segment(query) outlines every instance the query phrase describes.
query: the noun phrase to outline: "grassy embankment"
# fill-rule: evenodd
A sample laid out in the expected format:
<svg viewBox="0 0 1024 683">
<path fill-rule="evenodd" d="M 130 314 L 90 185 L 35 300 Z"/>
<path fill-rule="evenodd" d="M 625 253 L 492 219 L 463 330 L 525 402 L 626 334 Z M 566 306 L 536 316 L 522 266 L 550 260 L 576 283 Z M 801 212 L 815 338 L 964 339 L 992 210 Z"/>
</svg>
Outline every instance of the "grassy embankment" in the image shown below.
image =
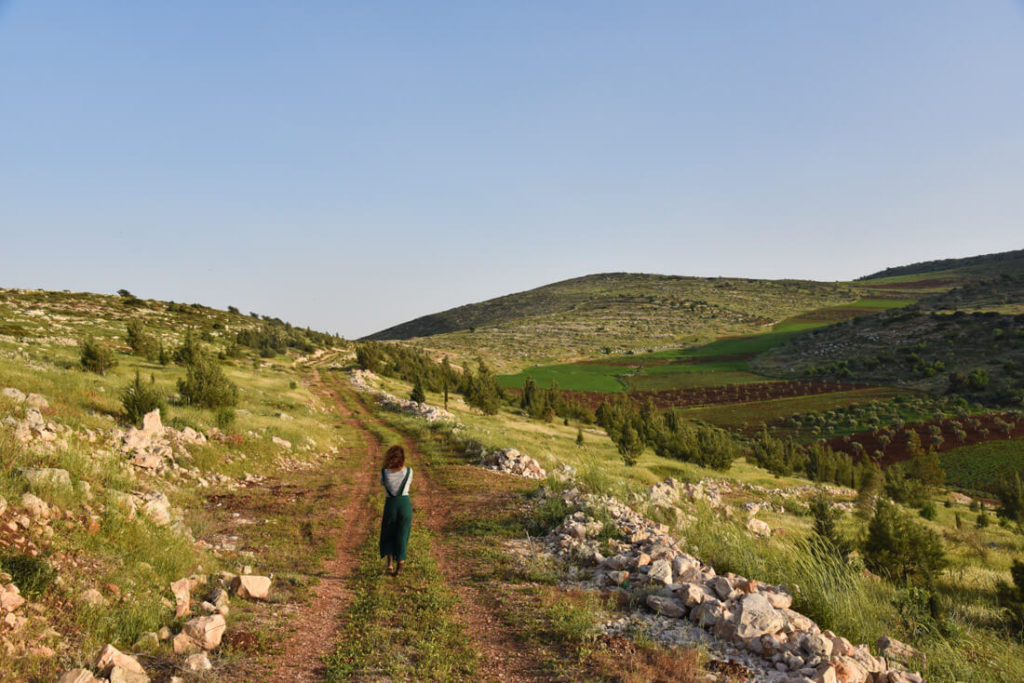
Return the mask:
<svg viewBox="0 0 1024 683">
<path fill-rule="evenodd" d="M 930 680 L 1017 680 L 1023 675 L 1024 647 L 1012 636 L 996 602 L 996 582 L 1009 580 L 1009 564 L 1024 551 L 1020 535 L 994 524 L 982 529 L 974 527 L 975 514 L 959 503 L 944 507 L 945 494 L 935 496 L 938 514 L 934 521 L 919 520 L 942 536 L 952 564 L 936 583 L 941 600 L 946 601 L 945 618 L 941 626 L 929 618 L 926 607 L 914 601 L 913 594 L 861 574 L 856 562 L 850 565 L 822 562 L 810 555 L 802 539 L 809 537 L 811 522 L 804 504 L 788 502 L 785 513 L 760 513 L 764 520 L 784 533 L 766 542 L 753 539 L 740 528 L 710 513 L 701 513 L 696 524 L 680 530 L 696 554 L 723 571 L 729 570 L 766 581 L 800 585 L 796 606 L 823 625 L 858 641 L 871 643 L 887 633 L 921 648 L 928 655 Z M 536 457 L 548 468 L 562 462 L 576 467 L 586 487 L 628 499 L 629 494 L 669 475 L 695 482 L 707 476 L 769 487 L 789 487 L 811 483 L 796 477 L 780 478 L 740 460 L 725 474 L 644 453 L 636 467 L 626 468 L 612 445 L 598 429 L 585 429 L 585 448 L 575 447 L 576 426 L 538 422 L 506 410 L 494 417 L 480 416 L 455 399 L 450 406 L 466 426 L 465 438 L 475 439 L 493 448 L 513 446 Z M 864 536 L 867 522 L 854 515 L 846 515 L 842 527 L 852 539 Z M 764 494 L 746 490 L 727 497 L 731 505 L 764 498 Z M 395 394 L 408 394 L 409 386 L 389 379 L 382 383 Z M 961 529 L 956 526 L 956 515 L 961 517 Z M 427 396 L 434 403 L 440 396 Z"/>
<path fill-rule="evenodd" d="M 254 323 L 242 316 L 201 308 L 168 311 L 167 305 L 152 301 L 129 306 L 121 298 L 82 294 L 4 292 L 0 298 L 0 310 L 8 333 L 17 328 L 17 336 L 0 336 L 0 386 L 41 394 L 49 403 L 43 417 L 74 431 L 49 447 L 23 446 L 14 441 L 11 430 L 0 428 L 0 495 L 9 501 L 7 517 L 19 513 L 21 495 L 29 490 L 62 511 L 49 538 L 38 524 L 19 534 L 3 531 L 6 557 L 23 552 L 19 537 L 30 542 L 58 579 L 29 600 L 40 613 L 15 639 L 53 648 L 55 656 L 9 656 L 0 679 L 21 681 L 34 676 L 53 679 L 61 670 L 74 665 L 88 665 L 104 642 L 129 651 L 141 634 L 181 623 L 162 602 L 171 597 L 168 583 L 192 574 L 240 570 L 247 564 L 256 573 L 275 573 L 274 604 L 303 600 L 321 558 L 330 551 L 323 539 L 337 521 L 320 520 L 300 529 L 293 521 L 308 512 L 305 501 L 264 501 L 247 510 L 210 502 L 247 496 L 258 484 L 241 482 L 246 474 L 271 477 L 283 486 L 301 486 L 309 471 L 279 471 L 283 457 L 324 467 L 328 477 L 344 472 L 344 464 L 323 456 L 330 446 L 345 438 L 355 445 L 358 435 L 332 424 L 319 400 L 302 385 L 291 355 L 266 360 L 255 370 L 247 357 L 221 364 L 240 391 L 236 417 L 230 425 L 220 424 L 232 437 L 230 442 L 187 447 L 190 455 L 179 462 L 189 472 L 181 475 L 149 475 L 136 470 L 115 445 L 105 443 L 105 433 L 121 423 L 120 393 L 137 371 L 169 398 L 184 370 L 123 353 L 126 319 L 145 319 L 148 330 L 173 350 L 189 327 L 208 333 L 208 349 L 224 344 L 233 331 Z M 201 544 L 170 527 L 158 527 L 142 514 L 129 518 L 114 496 L 132 492 L 160 492 L 168 495 L 173 511 Z M 251 638 L 237 641 L 244 651 L 277 638 L 276 627 L 257 624 L 265 608 L 233 600 L 228 634 L 250 632 Z M 102 376 L 80 369 L 76 341 L 88 335 L 114 350 L 118 365 Z M 164 424 L 206 431 L 218 423 L 214 412 L 170 403 L 163 414 Z M 22 467 L 53 467 L 69 471 L 72 487 L 32 486 L 18 474 Z M 144 665 L 154 670 L 173 668 L 176 657 L 165 642 L 144 654 Z M 230 638 L 214 659 L 219 668 L 241 653 Z M 88 589 L 98 589 L 107 604 L 93 607 L 79 602 L 79 596 Z M 2 412 L 18 417 L 24 408 L 0 397 Z M 294 442 L 290 453 L 270 441 L 274 435 Z M 84 437 L 88 429 L 99 436 L 94 444 Z M 308 549 L 297 559 L 296 546 Z"/>
</svg>

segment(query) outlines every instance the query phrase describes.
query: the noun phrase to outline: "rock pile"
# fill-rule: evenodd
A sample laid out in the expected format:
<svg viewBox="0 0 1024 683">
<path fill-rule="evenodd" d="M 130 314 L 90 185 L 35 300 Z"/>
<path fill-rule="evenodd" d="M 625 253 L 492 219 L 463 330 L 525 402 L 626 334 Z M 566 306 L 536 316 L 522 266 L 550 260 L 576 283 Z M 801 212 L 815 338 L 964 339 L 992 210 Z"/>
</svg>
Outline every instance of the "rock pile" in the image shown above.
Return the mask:
<svg viewBox="0 0 1024 683">
<path fill-rule="evenodd" d="M 873 656 L 867 645 L 856 645 L 818 626 L 811 619 L 791 609 L 792 597 L 784 586 L 773 586 L 732 574 L 719 575 L 709 566 L 683 551 L 666 526 L 650 520 L 611 497 L 585 494 L 575 487 L 559 495 L 575 511 L 545 538 L 547 551 L 584 567 L 584 585 L 607 591 L 622 591 L 643 602 L 654 615 L 644 615 L 649 622 L 661 625 L 653 631 L 672 644 L 710 643 L 711 647 L 750 668 L 756 680 L 855 683 L 910 683 L 922 680 L 920 676 L 901 670 L 893 659 Z M 666 481 L 655 495 L 666 497 L 680 485 Z M 607 626 L 610 632 L 623 631 L 629 619 L 620 619 Z M 607 525 L 612 524 L 618 539 L 609 539 Z"/>
<path fill-rule="evenodd" d="M 483 456 L 481 460 L 481 466 L 493 470 L 532 479 L 542 479 L 546 477 L 546 472 L 535 459 L 512 448 L 497 450 Z"/>
<path fill-rule="evenodd" d="M 389 393 L 372 388 L 369 382 L 377 376 L 367 370 L 355 369 L 350 372 L 350 381 L 357 390 L 364 392 L 375 394 L 379 405 L 387 410 L 411 415 L 422 418 L 429 422 L 455 422 L 455 416 L 443 409 L 423 403 L 397 397 Z"/>
<path fill-rule="evenodd" d="M 441 408 L 410 400 L 400 398 L 381 391 L 377 396 L 378 403 L 387 410 L 411 415 L 425 419 L 427 422 L 454 421 L 454 416 L 449 412 Z"/>
</svg>

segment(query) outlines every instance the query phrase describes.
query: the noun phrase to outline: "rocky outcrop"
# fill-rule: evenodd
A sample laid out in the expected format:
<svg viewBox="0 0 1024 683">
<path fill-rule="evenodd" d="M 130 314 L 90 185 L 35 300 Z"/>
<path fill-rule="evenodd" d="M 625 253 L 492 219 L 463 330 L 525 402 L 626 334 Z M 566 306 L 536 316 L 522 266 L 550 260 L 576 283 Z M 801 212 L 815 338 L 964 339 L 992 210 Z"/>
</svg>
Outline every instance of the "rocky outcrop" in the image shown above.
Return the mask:
<svg viewBox="0 0 1024 683">
<path fill-rule="evenodd" d="M 264 600 L 268 599 L 272 581 L 269 577 L 252 575 L 240 575 L 235 577 L 231 584 L 231 590 L 237 597 L 259 600 Z"/>
<path fill-rule="evenodd" d="M 582 569 L 574 585 L 630 594 L 632 604 L 644 604 L 650 611 L 610 622 L 605 629 L 610 633 L 627 633 L 631 619 L 641 619 L 660 640 L 673 645 L 703 644 L 719 656 L 730 658 L 750 669 L 754 681 L 840 681 L 847 683 L 920 680 L 901 667 L 924 664 L 911 648 L 889 638 L 879 645 L 886 657 L 874 657 L 866 645 L 855 646 L 791 608 L 793 600 L 788 589 L 729 573 L 719 576 L 712 567 L 685 552 L 666 526 L 652 521 L 612 497 L 589 495 L 575 487 L 557 495 L 574 511 L 545 538 L 545 550 Z M 659 485 L 653 498 L 665 505 L 687 488 L 675 482 Z M 716 500 L 704 491 L 704 500 Z M 611 540 L 608 525 L 615 531 Z"/>
<path fill-rule="evenodd" d="M 535 459 L 512 448 L 507 448 L 494 451 L 483 456 L 481 460 L 481 466 L 492 470 L 532 479 L 542 479 L 546 478 L 546 472 Z"/>
<path fill-rule="evenodd" d="M 377 376 L 366 370 L 357 369 L 350 372 L 350 381 L 357 390 L 376 395 L 378 404 L 386 410 L 415 416 L 430 422 L 455 422 L 455 417 L 449 412 L 441 408 L 423 403 L 397 397 L 384 391 L 374 389 L 369 382 Z"/>
</svg>

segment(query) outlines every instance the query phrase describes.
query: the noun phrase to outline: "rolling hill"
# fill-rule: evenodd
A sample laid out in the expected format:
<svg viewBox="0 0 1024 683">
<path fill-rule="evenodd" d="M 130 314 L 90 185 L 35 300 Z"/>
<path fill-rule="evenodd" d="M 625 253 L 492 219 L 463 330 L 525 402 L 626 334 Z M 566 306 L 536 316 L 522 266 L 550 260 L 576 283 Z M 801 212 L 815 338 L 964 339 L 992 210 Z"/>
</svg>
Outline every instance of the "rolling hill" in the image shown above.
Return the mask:
<svg viewBox="0 0 1024 683">
<path fill-rule="evenodd" d="M 868 281 L 888 278 L 954 271 L 963 279 L 985 279 L 1004 273 L 1019 273 L 1024 271 L 1024 249 L 969 257 L 928 261 L 888 268 L 881 271 L 858 278 L 859 281 Z"/>
<path fill-rule="evenodd" d="M 847 284 L 792 280 L 764 280 L 729 278 L 703 278 L 646 274 L 608 273 L 576 278 L 426 316 L 368 335 L 367 340 L 410 340 L 421 346 L 440 349 L 471 360 L 479 355 L 509 368 L 539 361 L 691 345 L 724 336 L 764 331 L 782 320 L 814 310 L 858 301 L 858 291 Z"/>
</svg>

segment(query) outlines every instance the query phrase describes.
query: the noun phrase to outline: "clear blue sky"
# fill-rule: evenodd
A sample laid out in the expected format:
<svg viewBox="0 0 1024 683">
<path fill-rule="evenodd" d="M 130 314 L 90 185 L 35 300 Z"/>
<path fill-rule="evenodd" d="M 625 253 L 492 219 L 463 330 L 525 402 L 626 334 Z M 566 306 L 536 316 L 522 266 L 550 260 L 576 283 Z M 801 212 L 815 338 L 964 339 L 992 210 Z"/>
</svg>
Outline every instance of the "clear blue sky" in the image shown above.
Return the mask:
<svg viewBox="0 0 1024 683">
<path fill-rule="evenodd" d="M 0 0 L 0 286 L 112 292 L 124 286 L 140 296 L 252 310 L 353 337 L 432 311 L 603 270 L 843 280 L 903 262 L 1024 248 L 1024 10 L 1020 2 L 979 0 L 640 1 L 390 2 L 178 0 L 174 2 Z"/>
</svg>

